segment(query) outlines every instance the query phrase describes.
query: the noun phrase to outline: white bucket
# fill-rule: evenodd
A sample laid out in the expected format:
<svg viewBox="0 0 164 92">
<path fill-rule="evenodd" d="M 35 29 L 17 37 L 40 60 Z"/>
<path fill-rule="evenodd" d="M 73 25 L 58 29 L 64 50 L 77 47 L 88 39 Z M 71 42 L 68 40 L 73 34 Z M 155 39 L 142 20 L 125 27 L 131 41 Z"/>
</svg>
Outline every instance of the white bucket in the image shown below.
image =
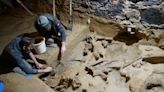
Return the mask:
<svg viewBox="0 0 164 92">
<path fill-rule="evenodd" d="M 41 39 L 37 39 L 35 40 L 39 40 L 41 41 L 33 44 L 35 52 L 38 54 L 41 54 L 47 51 L 46 50 L 45 38 L 39 38 Z"/>
</svg>

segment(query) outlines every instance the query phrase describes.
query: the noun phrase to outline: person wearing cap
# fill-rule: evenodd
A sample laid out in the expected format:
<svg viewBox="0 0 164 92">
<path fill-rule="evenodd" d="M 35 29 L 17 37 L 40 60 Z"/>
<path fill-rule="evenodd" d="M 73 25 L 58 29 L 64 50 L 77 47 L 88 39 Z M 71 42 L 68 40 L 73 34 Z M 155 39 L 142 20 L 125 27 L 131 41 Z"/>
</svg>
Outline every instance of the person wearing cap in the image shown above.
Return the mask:
<svg viewBox="0 0 164 92">
<path fill-rule="evenodd" d="M 38 33 L 45 37 L 46 39 L 46 45 L 48 45 L 53 44 L 49 42 L 48 39 L 51 38 L 53 39 L 56 44 L 57 42 L 57 44 L 60 48 L 59 57 L 58 55 L 58 60 L 60 60 L 62 55 L 66 50 L 66 36 L 64 28 L 58 19 L 54 16 L 50 14 L 43 14 L 39 16 L 36 19 L 34 24 L 36 29 L 37 29 Z"/>
<path fill-rule="evenodd" d="M 44 73 L 51 72 L 52 70 L 52 68 L 50 67 L 46 67 L 42 64 L 38 62 L 34 55 L 32 51 L 31 51 L 33 48 L 32 44 L 34 43 L 34 39 L 30 37 L 28 33 L 23 34 L 19 35 L 8 44 L 3 51 L 3 52 L 0 58 L 0 68 L 5 69 L 11 70 L 17 73 L 23 74 L 23 75 L 27 74 Z M 35 64 L 36 68 L 33 68 L 29 62 L 28 63 L 27 59 L 31 59 L 33 64 Z"/>
</svg>

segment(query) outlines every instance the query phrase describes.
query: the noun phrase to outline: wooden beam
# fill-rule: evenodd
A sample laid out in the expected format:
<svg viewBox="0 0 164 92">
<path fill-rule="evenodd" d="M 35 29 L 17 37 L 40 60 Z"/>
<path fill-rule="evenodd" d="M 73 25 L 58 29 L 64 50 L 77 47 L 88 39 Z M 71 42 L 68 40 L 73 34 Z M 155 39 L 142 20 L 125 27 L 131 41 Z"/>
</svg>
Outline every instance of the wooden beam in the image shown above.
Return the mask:
<svg viewBox="0 0 164 92">
<path fill-rule="evenodd" d="M 69 9 L 69 17 L 68 21 L 67 30 L 72 31 L 73 22 L 72 9 L 72 0 L 70 0 L 69 4 L 70 2 Z"/>
<path fill-rule="evenodd" d="M 23 3 L 19 0 L 15 0 L 27 11 L 30 15 L 34 15 Z"/>
<path fill-rule="evenodd" d="M 55 4 L 55 0 L 53 0 L 53 15 L 56 16 Z"/>
</svg>

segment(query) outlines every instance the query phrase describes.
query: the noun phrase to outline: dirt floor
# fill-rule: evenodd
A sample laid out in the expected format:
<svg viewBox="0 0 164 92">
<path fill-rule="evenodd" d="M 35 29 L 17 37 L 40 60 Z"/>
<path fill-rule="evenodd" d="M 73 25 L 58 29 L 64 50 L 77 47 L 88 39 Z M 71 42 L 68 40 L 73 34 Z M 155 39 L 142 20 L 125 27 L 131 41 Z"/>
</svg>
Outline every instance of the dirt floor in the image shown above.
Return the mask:
<svg viewBox="0 0 164 92">
<path fill-rule="evenodd" d="M 54 67 L 55 74 L 52 74 L 45 78 L 38 79 L 37 77 L 33 77 L 33 79 L 29 80 L 30 79 L 18 78 L 22 75 L 14 75 L 15 77 L 11 74 L 6 74 L 0 75 L 0 80 L 6 83 L 5 92 L 52 92 L 53 90 L 56 92 L 164 92 L 164 52 L 163 48 L 164 44 L 163 40 L 164 34 L 163 30 L 155 30 L 150 32 L 141 31 L 143 32 L 136 31 L 132 34 L 122 29 L 116 24 L 112 25 L 111 23 L 105 25 L 105 27 L 100 23 L 93 20 L 92 19 L 91 24 L 82 24 L 78 20 L 74 23 L 72 32 L 67 32 L 67 50 L 60 62 L 56 60 L 57 58 L 58 48 L 47 48 L 47 52 L 40 55 L 36 55 L 38 58 L 46 60 L 47 64 Z M 27 16 L 22 17 L 20 16 L 8 16 L 0 16 L 0 27 L 1 31 L 0 36 L 0 53 L 7 43 L 18 34 L 26 32 L 34 32 L 36 31 L 33 24 L 35 17 Z M 29 85 L 25 86 L 24 87 L 24 83 L 28 84 L 27 80 L 32 81 Z M 42 84 L 39 87 L 36 83 Z M 47 90 L 42 90 L 42 88 L 49 89 Z M 29 88 L 31 90 L 22 90 Z M 40 89 L 40 91 L 36 91 L 36 89 Z M 13 85 L 8 85 L 13 82 Z M 109 29 L 111 31 L 105 31 Z M 106 32 L 103 34 L 101 33 Z"/>
</svg>

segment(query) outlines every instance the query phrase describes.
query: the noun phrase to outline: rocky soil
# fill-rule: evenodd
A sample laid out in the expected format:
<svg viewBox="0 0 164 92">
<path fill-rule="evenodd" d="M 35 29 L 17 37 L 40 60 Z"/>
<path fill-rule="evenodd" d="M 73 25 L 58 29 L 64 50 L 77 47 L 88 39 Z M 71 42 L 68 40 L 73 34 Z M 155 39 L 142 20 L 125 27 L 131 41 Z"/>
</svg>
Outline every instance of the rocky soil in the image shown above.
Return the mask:
<svg viewBox="0 0 164 92">
<path fill-rule="evenodd" d="M 73 51 L 72 55 L 65 61 L 61 61 L 61 63 L 55 67 L 56 74 L 49 76 L 45 83 L 58 92 L 73 92 L 71 91 L 80 92 L 110 92 L 108 91 L 115 92 L 163 92 L 163 73 L 164 71 L 163 66 L 164 54 L 164 50 L 158 47 L 158 43 L 155 44 L 151 43 L 150 39 L 147 40 L 144 38 L 138 42 L 135 42 L 131 45 L 127 45 L 123 42 L 117 41 L 109 37 L 100 36 L 94 32 L 89 34 L 84 40 L 79 43 Z"/>
<path fill-rule="evenodd" d="M 108 19 L 111 19 L 115 21 L 120 24 L 131 26 L 143 29 L 143 28 L 148 27 L 163 28 L 164 20 L 164 9 L 163 4 L 164 4 L 162 0 L 78 0 L 74 0 L 74 8 L 73 6 L 74 11 L 77 11 L 83 13 L 93 14 L 97 16 L 104 17 Z"/>
</svg>

